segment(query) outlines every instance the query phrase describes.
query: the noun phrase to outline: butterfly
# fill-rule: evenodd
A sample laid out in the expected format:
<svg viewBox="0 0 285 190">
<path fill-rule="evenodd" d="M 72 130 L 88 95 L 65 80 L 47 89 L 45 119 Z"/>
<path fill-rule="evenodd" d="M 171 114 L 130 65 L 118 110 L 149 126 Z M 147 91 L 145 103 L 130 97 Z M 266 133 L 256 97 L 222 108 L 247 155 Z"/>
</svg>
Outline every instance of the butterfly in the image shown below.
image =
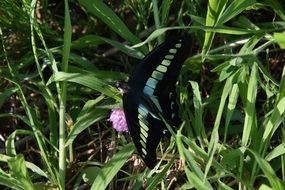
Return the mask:
<svg viewBox="0 0 285 190">
<path fill-rule="evenodd" d="M 123 106 L 129 131 L 131 135 L 136 148 L 146 166 L 152 169 L 156 164 L 157 161 L 156 152 L 157 147 L 161 139 L 165 134 L 166 127 L 164 122 L 160 118 L 159 113 L 172 126 L 178 126 L 180 123 L 180 119 L 178 116 L 178 106 L 176 102 L 176 90 L 175 85 L 177 81 L 180 70 L 190 51 L 191 47 L 191 38 L 188 36 L 183 36 L 169 39 L 160 45 L 148 54 L 136 67 L 130 76 L 128 82 L 128 91 L 123 94 Z"/>
</svg>

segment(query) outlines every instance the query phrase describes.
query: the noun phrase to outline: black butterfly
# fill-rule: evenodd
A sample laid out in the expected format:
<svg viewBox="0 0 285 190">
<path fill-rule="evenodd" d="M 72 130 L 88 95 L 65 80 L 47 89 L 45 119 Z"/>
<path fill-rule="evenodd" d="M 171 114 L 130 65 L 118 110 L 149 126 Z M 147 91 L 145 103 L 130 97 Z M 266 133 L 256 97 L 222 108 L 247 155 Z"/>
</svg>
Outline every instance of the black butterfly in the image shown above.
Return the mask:
<svg viewBox="0 0 285 190">
<path fill-rule="evenodd" d="M 184 37 L 170 39 L 159 46 L 147 55 L 137 66 L 131 75 L 128 82 L 129 89 L 123 96 L 123 105 L 128 127 L 134 143 L 138 152 L 145 163 L 150 168 L 154 168 L 157 161 L 156 154 L 156 149 L 164 133 L 163 131 L 167 129 L 164 123 L 157 114 L 160 113 L 171 126 L 177 126 L 180 124 L 180 120 L 178 116 L 178 107 L 176 101 L 176 91 L 175 85 L 183 63 L 188 56 L 191 46 L 191 38 L 187 36 L 182 36 Z"/>
</svg>

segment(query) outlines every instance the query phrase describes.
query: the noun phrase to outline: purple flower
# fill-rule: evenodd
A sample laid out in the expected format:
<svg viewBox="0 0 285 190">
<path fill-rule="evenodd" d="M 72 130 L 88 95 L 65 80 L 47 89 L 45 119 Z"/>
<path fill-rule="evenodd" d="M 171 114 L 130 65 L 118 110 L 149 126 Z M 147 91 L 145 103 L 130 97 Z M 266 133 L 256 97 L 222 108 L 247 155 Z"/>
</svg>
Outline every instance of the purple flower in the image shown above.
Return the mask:
<svg viewBox="0 0 285 190">
<path fill-rule="evenodd" d="M 113 128 L 118 132 L 128 132 L 128 129 L 126 120 L 125 115 L 123 109 L 119 109 L 121 108 L 117 109 L 112 109 L 112 111 L 110 115 L 109 121 L 112 122 Z"/>
</svg>

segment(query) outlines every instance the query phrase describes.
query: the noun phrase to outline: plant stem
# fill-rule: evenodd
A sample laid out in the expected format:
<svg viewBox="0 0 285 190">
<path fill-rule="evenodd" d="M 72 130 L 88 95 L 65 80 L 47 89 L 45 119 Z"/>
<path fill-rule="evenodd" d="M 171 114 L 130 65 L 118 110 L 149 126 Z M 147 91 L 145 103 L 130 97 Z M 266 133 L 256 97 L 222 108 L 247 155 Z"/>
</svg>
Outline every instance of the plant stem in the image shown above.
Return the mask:
<svg viewBox="0 0 285 190">
<path fill-rule="evenodd" d="M 59 167 L 60 185 L 60 189 L 64 190 L 65 189 L 65 185 L 66 163 L 66 155 L 65 140 L 66 136 L 65 115 L 66 110 L 65 108 L 66 102 L 67 86 L 66 81 L 62 81 L 64 82 L 61 82 L 61 92 L 59 100 L 60 109 L 59 112 Z M 71 38 L 71 27 L 68 2 L 69 1 L 65 0 L 65 12 L 64 33 L 64 41 L 62 63 L 62 68 L 63 72 L 68 72 L 68 63 L 70 50 Z"/>
<path fill-rule="evenodd" d="M 152 0 L 153 7 L 153 11 L 155 24 L 155 28 L 158 29 L 161 27 L 159 17 L 159 13 L 157 4 L 157 0 Z M 161 42 L 163 41 L 161 36 L 159 36 L 158 39 L 157 38 L 159 44 L 163 43 Z"/>
</svg>

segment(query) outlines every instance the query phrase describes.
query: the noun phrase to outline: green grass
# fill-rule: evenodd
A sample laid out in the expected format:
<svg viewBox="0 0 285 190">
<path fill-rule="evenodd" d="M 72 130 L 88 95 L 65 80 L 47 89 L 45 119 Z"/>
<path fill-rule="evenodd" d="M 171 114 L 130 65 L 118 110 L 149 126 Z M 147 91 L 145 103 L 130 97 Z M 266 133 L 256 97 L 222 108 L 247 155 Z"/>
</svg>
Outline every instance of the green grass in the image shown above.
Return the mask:
<svg viewBox="0 0 285 190">
<path fill-rule="evenodd" d="M 0 6 L 1 47 L 0 56 L 0 124 L 0 189 L 7 189 L 129 189 L 247 189 L 285 189 L 285 137 L 284 122 L 285 100 L 284 40 L 285 18 L 284 3 L 276 0 L 226 0 L 194 1 L 146 0 L 98 1 L 80 0 L 75 2 L 65 1 L 59 5 L 48 2 L 4 0 Z M 172 130 L 171 138 L 163 139 L 157 150 L 160 161 L 153 170 L 146 169 L 137 155 L 129 134 L 115 132 L 108 120 L 111 109 L 121 107 L 122 95 L 116 87 L 116 82 L 126 80 L 133 67 L 152 49 L 158 44 L 167 39 L 167 34 L 177 30 L 191 33 L 194 39 L 192 54 L 185 63 L 182 69 L 178 85 L 180 114 L 183 122 L 179 128 Z"/>
</svg>

